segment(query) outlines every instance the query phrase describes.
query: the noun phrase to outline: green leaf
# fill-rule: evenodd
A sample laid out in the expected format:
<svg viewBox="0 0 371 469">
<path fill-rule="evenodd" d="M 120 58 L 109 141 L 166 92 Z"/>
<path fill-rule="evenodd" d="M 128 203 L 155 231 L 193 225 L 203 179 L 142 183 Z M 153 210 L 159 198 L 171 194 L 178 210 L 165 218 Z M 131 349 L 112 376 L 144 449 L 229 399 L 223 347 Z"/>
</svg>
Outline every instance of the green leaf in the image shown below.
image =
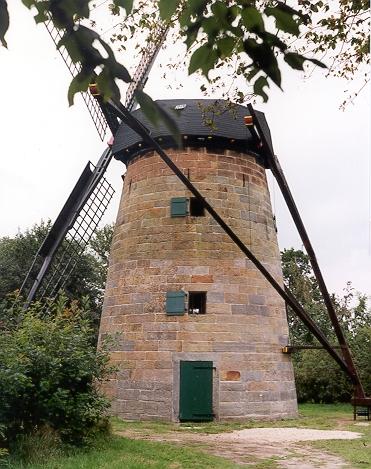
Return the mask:
<svg viewBox="0 0 371 469">
<path fill-rule="evenodd" d="M 256 68 L 252 68 L 249 72 L 245 73 L 246 78 L 249 82 L 250 81 L 258 74 L 260 70 Z"/>
<path fill-rule="evenodd" d="M 262 97 L 264 102 L 267 102 L 268 100 L 268 96 L 264 91 L 264 87 L 268 87 L 269 89 L 269 84 L 266 78 L 266 77 L 261 76 L 255 81 L 254 86 L 254 93 Z"/>
<path fill-rule="evenodd" d="M 133 6 L 133 0 L 113 0 L 113 4 L 117 7 L 120 7 L 125 9 L 127 15 L 129 15 L 131 13 Z"/>
<path fill-rule="evenodd" d="M 289 66 L 294 69 L 299 70 L 303 70 L 304 66 L 303 66 L 305 59 L 306 58 L 301 55 L 296 53 L 290 52 L 284 55 L 284 59 Z"/>
<path fill-rule="evenodd" d="M 202 68 L 210 52 L 210 47 L 206 44 L 197 49 L 192 55 L 190 61 L 189 67 L 188 69 L 188 73 L 191 74 L 198 70 L 198 69 Z"/>
<path fill-rule="evenodd" d="M 234 48 L 236 40 L 234 38 L 230 37 L 225 37 L 217 41 L 217 45 L 220 51 L 223 58 L 229 57 L 231 54 Z"/>
<path fill-rule="evenodd" d="M 7 48 L 7 43 L 5 39 L 5 35 L 9 27 L 9 15 L 7 5 L 7 1 L 5 0 L 0 0 L 0 41 L 3 46 Z"/>
<path fill-rule="evenodd" d="M 227 18 L 229 13 L 229 10 L 225 2 L 217 1 L 212 5 L 211 9 L 214 16 L 214 17 L 221 27 L 222 26 L 228 26 Z"/>
<path fill-rule="evenodd" d="M 311 62 L 316 65 L 322 68 L 327 68 L 326 64 L 325 64 L 322 62 L 316 59 L 306 58 L 306 60 Z"/>
<path fill-rule="evenodd" d="M 157 103 L 153 101 L 151 97 L 141 90 L 135 90 L 135 96 L 137 101 L 146 117 L 155 125 L 159 124 L 158 123 L 159 117 L 159 107 Z"/>
<path fill-rule="evenodd" d="M 116 101 L 120 101 L 120 91 L 115 81 L 115 77 L 109 65 L 108 66 L 105 64 L 100 74 L 97 76 L 96 81 L 98 88 L 100 92 L 103 97 L 104 101 L 108 101 L 110 98 Z"/>
<path fill-rule="evenodd" d="M 248 31 L 253 31 L 251 32 L 259 31 L 263 31 L 265 30 L 263 18 L 261 14 L 256 8 L 252 7 L 247 7 L 242 10 L 241 15 L 243 23 Z"/>
<path fill-rule="evenodd" d="M 73 24 L 76 17 L 80 18 L 88 18 L 90 13 L 89 2 L 91 0 L 53 0 L 39 1 L 35 2 L 35 5 L 38 9 L 38 5 L 44 4 L 43 7 L 44 10 L 51 13 L 54 23 L 58 23 L 61 27 Z"/>
<path fill-rule="evenodd" d="M 186 32 L 186 38 L 185 43 L 187 47 L 187 51 L 189 49 L 196 40 L 201 26 L 201 21 L 196 21 L 188 26 Z"/>
<path fill-rule="evenodd" d="M 210 42 L 211 38 L 215 38 L 220 30 L 220 24 L 215 17 L 212 16 L 207 18 L 203 20 L 201 25 L 208 37 L 208 38 Z"/>
<path fill-rule="evenodd" d="M 125 82 L 125 83 L 129 83 L 131 81 L 131 77 L 127 69 L 120 63 L 115 60 L 111 60 L 107 59 L 106 62 L 112 73 L 115 77 Z"/>
<path fill-rule="evenodd" d="M 130 75 L 127 69 L 120 63 L 115 60 L 114 54 L 111 48 L 100 38 L 99 39 L 100 43 L 105 50 L 108 56 L 104 61 L 105 65 L 110 69 L 111 73 L 114 77 L 119 79 L 127 83 L 131 81 Z"/>
<path fill-rule="evenodd" d="M 262 40 L 263 44 L 262 45 L 267 47 L 270 48 L 276 47 L 280 49 L 281 51 L 285 51 L 288 47 L 287 44 L 282 41 L 274 34 L 265 31 L 257 33 L 257 34 Z"/>
<path fill-rule="evenodd" d="M 39 24 L 47 21 L 48 20 L 48 16 L 46 12 L 44 11 L 39 11 L 34 17 L 36 24 Z"/>
<path fill-rule="evenodd" d="M 291 16 L 295 16 L 296 15 L 302 19 L 303 19 L 307 16 L 304 14 L 299 10 L 297 10 L 289 6 L 285 3 L 281 1 L 277 1 L 276 3 L 278 8 L 283 11 L 290 14 Z"/>
<path fill-rule="evenodd" d="M 93 69 L 87 67 L 83 67 L 81 71 L 74 77 L 70 84 L 68 91 L 68 100 L 70 107 L 74 102 L 74 95 L 79 92 L 86 91 L 90 83 L 93 82 L 94 74 Z"/>
<path fill-rule="evenodd" d="M 210 69 L 214 67 L 215 63 L 218 59 L 216 51 L 210 48 L 210 47 L 207 43 L 199 48 L 192 54 L 188 70 L 188 73 L 191 74 L 200 69 L 201 69 L 204 75 L 207 76 Z"/>
<path fill-rule="evenodd" d="M 66 32 L 58 44 L 58 48 L 63 45 L 66 49 L 71 59 L 74 63 L 79 62 L 96 66 L 104 61 L 103 58 L 97 49 L 93 46 L 93 42 L 100 39 L 98 34 L 89 28 L 79 25 L 77 29 Z"/>
<path fill-rule="evenodd" d="M 203 14 L 206 8 L 210 2 L 210 0 L 189 0 L 186 2 L 187 6 L 187 7 L 190 11 L 192 15 L 195 15 L 199 16 Z M 170 1 L 172 0 L 167 0 Z"/>
<path fill-rule="evenodd" d="M 304 63 L 305 61 L 309 61 L 318 66 L 322 68 L 327 68 L 327 66 L 323 63 L 316 59 L 313 59 L 307 58 L 299 54 L 290 52 L 290 53 L 285 54 L 284 59 L 293 69 L 299 70 L 303 70 L 304 68 Z"/>
<path fill-rule="evenodd" d="M 180 0 L 159 0 L 158 7 L 159 5 L 160 17 L 164 20 L 170 20 L 173 15 L 177 9 L 179 4 Z"/>
<path fill-rule="evenodd" d="M 265 43 L 259 44 L 253 39 L 250 38 L 244 41 L 244 47 L 245 51 L 253 61 L 254 68 L 264 71 L 272 80 L 276 85 L 280 87 L 281 83 L 281 74 L 278 65 L 277 59 L 274 52 L 270 46 Z"/>
<path fill-rule="evenodd" d="M 276 26 L 278 29 L 293 35 L 298 36 L 300 32 L 298 22 L 301 23 L 301 20 L 296 20 L 293 18 L 293 14 L 283 10 L 278 7 L 267 7 L 265 10 L 265 14 L 268 16 L 272 16 L 275 18 Z"/>
<path fill-rule="evenodd" d="M 156 126 L 161 120 L 168 129 L 178 145 L 181 146 L 181 136 L 176 121 L 154 101 L 153 102 L 152 98 L 141 90 L 137 90 L 135 93 L 135 97 L 141 108 L 146 117 Z"/>
<path fill-rule="evenodd" d="M 35 2 L 35 0 L 22 0 L 22 2 L 26 7 L 30 9 Z"/>
</svg>

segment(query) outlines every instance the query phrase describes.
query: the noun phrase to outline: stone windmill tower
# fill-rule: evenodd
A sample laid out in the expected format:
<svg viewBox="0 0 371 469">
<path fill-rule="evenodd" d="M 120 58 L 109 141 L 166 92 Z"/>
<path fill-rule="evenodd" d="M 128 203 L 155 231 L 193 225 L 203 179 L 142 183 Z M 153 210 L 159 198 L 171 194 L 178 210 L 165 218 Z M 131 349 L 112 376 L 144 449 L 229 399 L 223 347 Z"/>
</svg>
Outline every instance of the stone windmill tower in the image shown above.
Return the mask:
<svg viewBox="0 0 371 469">
<path fill-rule="evenodd" d="M 127 125 L 122 125 L 116 136 L 113 151 L 127 166 L 111 252 L 110 264 L 99 336 L 121 332 L 110 356 L 120 370 L 106 388 L 113 400 L 113 412 L 123 418 L 134 419 L 191 420 L 238 419 L 293 416 L 297 411 L 296 396 L 293 371 L 289 356 L 282 354 L 282 346 L 287 344 L 288 329 L 284 302 L 268 283 L 208 215 L 161 159 Z M 140 110 L 134 112 L 179 167 L 278 281 L 282 283 L 280 257 L 263 161 L 253 150 L 252 137 L 244 122 L 248 109 L 221 101 L 173 100 L 158 102 L 169 112 L 174 111 L 183 140 L 183 148 L 177 150 L 166 128 L 154 128 L 142 116 Z"/>
</svg>

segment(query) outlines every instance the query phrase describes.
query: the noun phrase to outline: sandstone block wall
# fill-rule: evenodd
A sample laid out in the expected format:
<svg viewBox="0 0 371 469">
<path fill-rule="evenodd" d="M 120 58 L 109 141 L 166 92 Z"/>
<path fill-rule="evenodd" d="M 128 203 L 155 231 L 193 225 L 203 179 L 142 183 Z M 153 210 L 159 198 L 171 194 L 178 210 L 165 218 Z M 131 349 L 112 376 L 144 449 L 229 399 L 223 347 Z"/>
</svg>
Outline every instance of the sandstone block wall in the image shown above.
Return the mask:
<svg viewBox="0 0 371 469">
<path fill-rule="evenodd" d="M 170 198 L 192 196 L 154 152 L 131 160 L 128 166 L 113 241 L 99 338 L 107 334 L 119 334 L 111 354 L 112 361 L 119 366 L 119 372 L 106 387 L 106 391 L 113 399 L 113 413 L 127 419 L 150 419 L 177 420 L 179 411 L 179 360 L 211 360 L 215 366 L 213 384 L 213 410 L 216 418 L 221 420 L 291 416 L 297 413 L 295 385 L 290 357 L 281 353 L 281 347 L 287 344 L 288 333 L 284 303 L 268 283 L 209 216 L 170 218 Z M 279 252 L 264 168 L 251 156 L 234 152 L 187 148 L 180 151 L 170 150 L 169 155 L 278 281 L 282 283 Z M 165 312 L 166 291 L 207 291 L 206 315 L 167 316 Z"/>
</svg>

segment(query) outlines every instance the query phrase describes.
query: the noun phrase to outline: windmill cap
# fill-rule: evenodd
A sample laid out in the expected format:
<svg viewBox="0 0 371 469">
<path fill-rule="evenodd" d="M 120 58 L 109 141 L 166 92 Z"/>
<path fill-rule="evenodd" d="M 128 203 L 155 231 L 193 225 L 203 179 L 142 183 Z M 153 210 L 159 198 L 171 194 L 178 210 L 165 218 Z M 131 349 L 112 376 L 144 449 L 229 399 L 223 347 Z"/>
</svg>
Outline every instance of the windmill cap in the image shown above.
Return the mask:
<svg viewBox="0 0 371 469">
<path fill-rule="evenodd" d="M 199 99 L 178 99 L 176 100 L 159 100 L 155 102 L 170 115 L 176 122 L 182 138 L 184 146 L 197 148 L 202 147 L 234 150 L 242 153 L 251 154 L 261 157 L 260 151 L 246 121 L 247 117 L 252 119 L 246 106 L 237 105 L 225 100 Z M 123 122 L 115 135 L 112 150 L 116 158 L 126 164 L 134 157 L 153 150 L 142 140 L 142 138 Z M 140 109 L 131 112 L 148 130 L 153 138 L 164 148 L 177 148 L 177 144 L 168 128 L 160 121 L 157 127 L 150 122 Z M 260 124 L 268 141 L 271 142 L 270 132 L 263 113 L 255 111 Z M 264 158 L 260 158 L 264 164 Z"/>
</svg>

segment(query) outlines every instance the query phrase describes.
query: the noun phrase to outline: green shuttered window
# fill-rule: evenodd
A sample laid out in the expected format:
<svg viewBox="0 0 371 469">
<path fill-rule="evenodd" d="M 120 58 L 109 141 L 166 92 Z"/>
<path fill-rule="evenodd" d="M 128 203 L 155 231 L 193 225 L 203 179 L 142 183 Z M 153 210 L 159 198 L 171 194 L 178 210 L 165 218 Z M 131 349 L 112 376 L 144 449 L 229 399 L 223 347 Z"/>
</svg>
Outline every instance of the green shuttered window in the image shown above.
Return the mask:
<svg viewBox="0 0 371 469">
<path fill-rule="evenodd" d="M 188 198 L 184 197 L 177 197 L 171 199 L 171 217 L 184 217 L 188 215 Z"/>
<path fill-rule="evenodd" d="M 184 315 L 185 311 L 185 295 L 186 295 L 184 291 L 168 291 L 166 294 L 166 314 L 169 315 Z"/>
</svg>

